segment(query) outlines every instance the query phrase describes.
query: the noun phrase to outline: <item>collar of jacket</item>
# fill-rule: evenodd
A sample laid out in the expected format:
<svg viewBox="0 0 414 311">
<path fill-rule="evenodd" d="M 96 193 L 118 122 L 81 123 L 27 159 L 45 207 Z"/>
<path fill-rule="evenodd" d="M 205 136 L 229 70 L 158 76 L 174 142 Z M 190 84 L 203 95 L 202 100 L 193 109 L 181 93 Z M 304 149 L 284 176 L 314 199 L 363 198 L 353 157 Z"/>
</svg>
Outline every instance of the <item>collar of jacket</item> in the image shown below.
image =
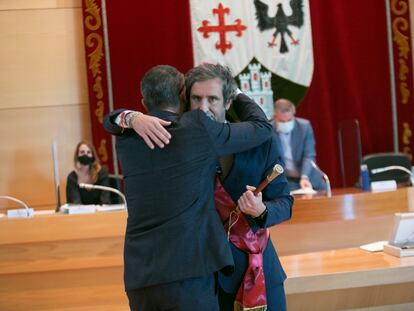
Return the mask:
<svg viewBox="0 0 414 311">
<path fill-rule="evenodd" d="M 149 115 L 160 118 L 161 119 L 171 121 L 176 121 L 178 117 L 178 114 L 173 112 L 162 110 L 164 111 L 154 111 L 149 113 Z"/>
</svg>

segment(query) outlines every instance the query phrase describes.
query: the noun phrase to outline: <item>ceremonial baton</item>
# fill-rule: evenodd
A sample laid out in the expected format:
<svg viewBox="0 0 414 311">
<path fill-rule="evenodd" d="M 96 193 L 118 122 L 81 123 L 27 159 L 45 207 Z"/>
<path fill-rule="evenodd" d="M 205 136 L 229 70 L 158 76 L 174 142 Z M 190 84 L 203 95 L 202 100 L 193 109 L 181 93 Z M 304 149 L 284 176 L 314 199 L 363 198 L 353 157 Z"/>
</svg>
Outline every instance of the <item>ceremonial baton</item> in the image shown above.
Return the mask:
<svg viewBox="0 0 414 311">
<path fill-rule="evenodd" d="M 283 167 L 279 164 L 276 164 L 273 168 L 272 172 L 267 176 L 253 192 L 254 195 L 256 196 L 272 181 L 284 172 L 284 171 Z M 238 205 L 236 208 L 236 212 L 240 214 L 240 210 Z"/>
<path fill-rule="evenodd" d="M 280 164 L 276 164 L 273 168 L 272 172 L 267 176 L 253 192 L 255 196 L 259 194 L 268 184 L 284 172 L 283 168 Z M 237 206 L 235 210 L 231 212 L 230 216 L 228 217 L 224 223 L 224 226 L 229 225 L 227 232 L 228 238 L 229 240 L 230 231 L 231 227 L 237 222 L 239 218 L 239 214 L 241 213 L 239 206 Z M 236 216 L 236 218 L 232 223 L 232 217 L 233 217 Z"/>
</svg>

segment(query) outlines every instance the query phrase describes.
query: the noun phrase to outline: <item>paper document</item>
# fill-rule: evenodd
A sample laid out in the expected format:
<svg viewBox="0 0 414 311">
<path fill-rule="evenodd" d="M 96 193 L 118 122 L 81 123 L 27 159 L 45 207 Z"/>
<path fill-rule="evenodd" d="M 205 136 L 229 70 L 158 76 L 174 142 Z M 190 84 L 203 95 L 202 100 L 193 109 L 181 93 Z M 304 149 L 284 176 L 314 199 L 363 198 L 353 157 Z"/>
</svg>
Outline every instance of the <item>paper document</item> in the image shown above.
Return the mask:
<svg viewBox="0 0 414 311">
<path fill-rule="evenodd" d="M 290 192 L 291 195 L 300 195 L 311 194 L 315 194 L 318 192 L 311 188 L 301 188 Z"/>
<path fill-rule="evenodd" d="M 388 244 L 388 241 L 377 241 L 379 242 L 375 242 L 367 244 L 360 246 L 361 249 L 371 252 L 379 252 L 384 250 L 384 245 Z"/>
</svg>

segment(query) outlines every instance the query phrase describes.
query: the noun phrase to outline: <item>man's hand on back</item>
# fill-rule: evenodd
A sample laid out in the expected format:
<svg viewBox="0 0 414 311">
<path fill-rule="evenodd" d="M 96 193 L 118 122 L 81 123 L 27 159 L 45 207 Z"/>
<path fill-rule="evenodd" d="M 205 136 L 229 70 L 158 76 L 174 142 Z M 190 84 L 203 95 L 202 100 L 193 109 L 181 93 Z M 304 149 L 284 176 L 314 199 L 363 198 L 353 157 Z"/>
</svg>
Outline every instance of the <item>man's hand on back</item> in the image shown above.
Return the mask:
<svg viewBox="0 0 414 311">
<path fill-rule="evenodd" d="M 164 128 L 172 123 L 155 117 L 146 115 L 142 113 L 138 112 L 133 112 L 129 123 L 129 127 L 133 129 L 139 136 L 143 138 L 145 142 L 150 149 L 154 149 L 154 144 L 161 148 L 163 148 L 167 144 L 169 144 L 171 136 L 169 132 Z"/>
</svg>

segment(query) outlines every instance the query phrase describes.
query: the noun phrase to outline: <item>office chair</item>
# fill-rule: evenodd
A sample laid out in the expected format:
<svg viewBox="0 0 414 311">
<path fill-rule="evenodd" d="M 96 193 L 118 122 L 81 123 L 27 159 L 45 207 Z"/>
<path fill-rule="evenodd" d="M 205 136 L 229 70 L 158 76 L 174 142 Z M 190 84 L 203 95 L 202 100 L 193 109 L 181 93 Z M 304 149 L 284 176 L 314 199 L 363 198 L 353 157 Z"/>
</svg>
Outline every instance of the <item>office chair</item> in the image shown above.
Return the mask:
<svg viewBox="0 0 414 311">
<path fill-rule="evenodd" d="M 338 137 L 340 161 L 341 168 L 342 186 L 345 187 L 354 187 L 358 182 L 360 173 L 361 157 L 362 159 L 361 143 L 359 123 L 357 119 L 350 119 L 348 120 L 344 120 L 339 123 L 338 130 Z"/>
<path fill-rule="evenodd" d="M 370 175 L 370 181 L 394 180 L 399 184 L 410 185 L 410 174 L 401 170 L 390 170 L 375 174 L 371 173 L 373 169 L 382 168 L 390 166 L 400 166 L 405 168 L 411 171 L 411 161 L 408 155 L 404 153 L 398 153 L 391 152 L 387 153 L 381 153 L 371 154 L 364 156 L 362 160 L 362 164 L 366 164 L 368 167 Z"/>
</svg>

